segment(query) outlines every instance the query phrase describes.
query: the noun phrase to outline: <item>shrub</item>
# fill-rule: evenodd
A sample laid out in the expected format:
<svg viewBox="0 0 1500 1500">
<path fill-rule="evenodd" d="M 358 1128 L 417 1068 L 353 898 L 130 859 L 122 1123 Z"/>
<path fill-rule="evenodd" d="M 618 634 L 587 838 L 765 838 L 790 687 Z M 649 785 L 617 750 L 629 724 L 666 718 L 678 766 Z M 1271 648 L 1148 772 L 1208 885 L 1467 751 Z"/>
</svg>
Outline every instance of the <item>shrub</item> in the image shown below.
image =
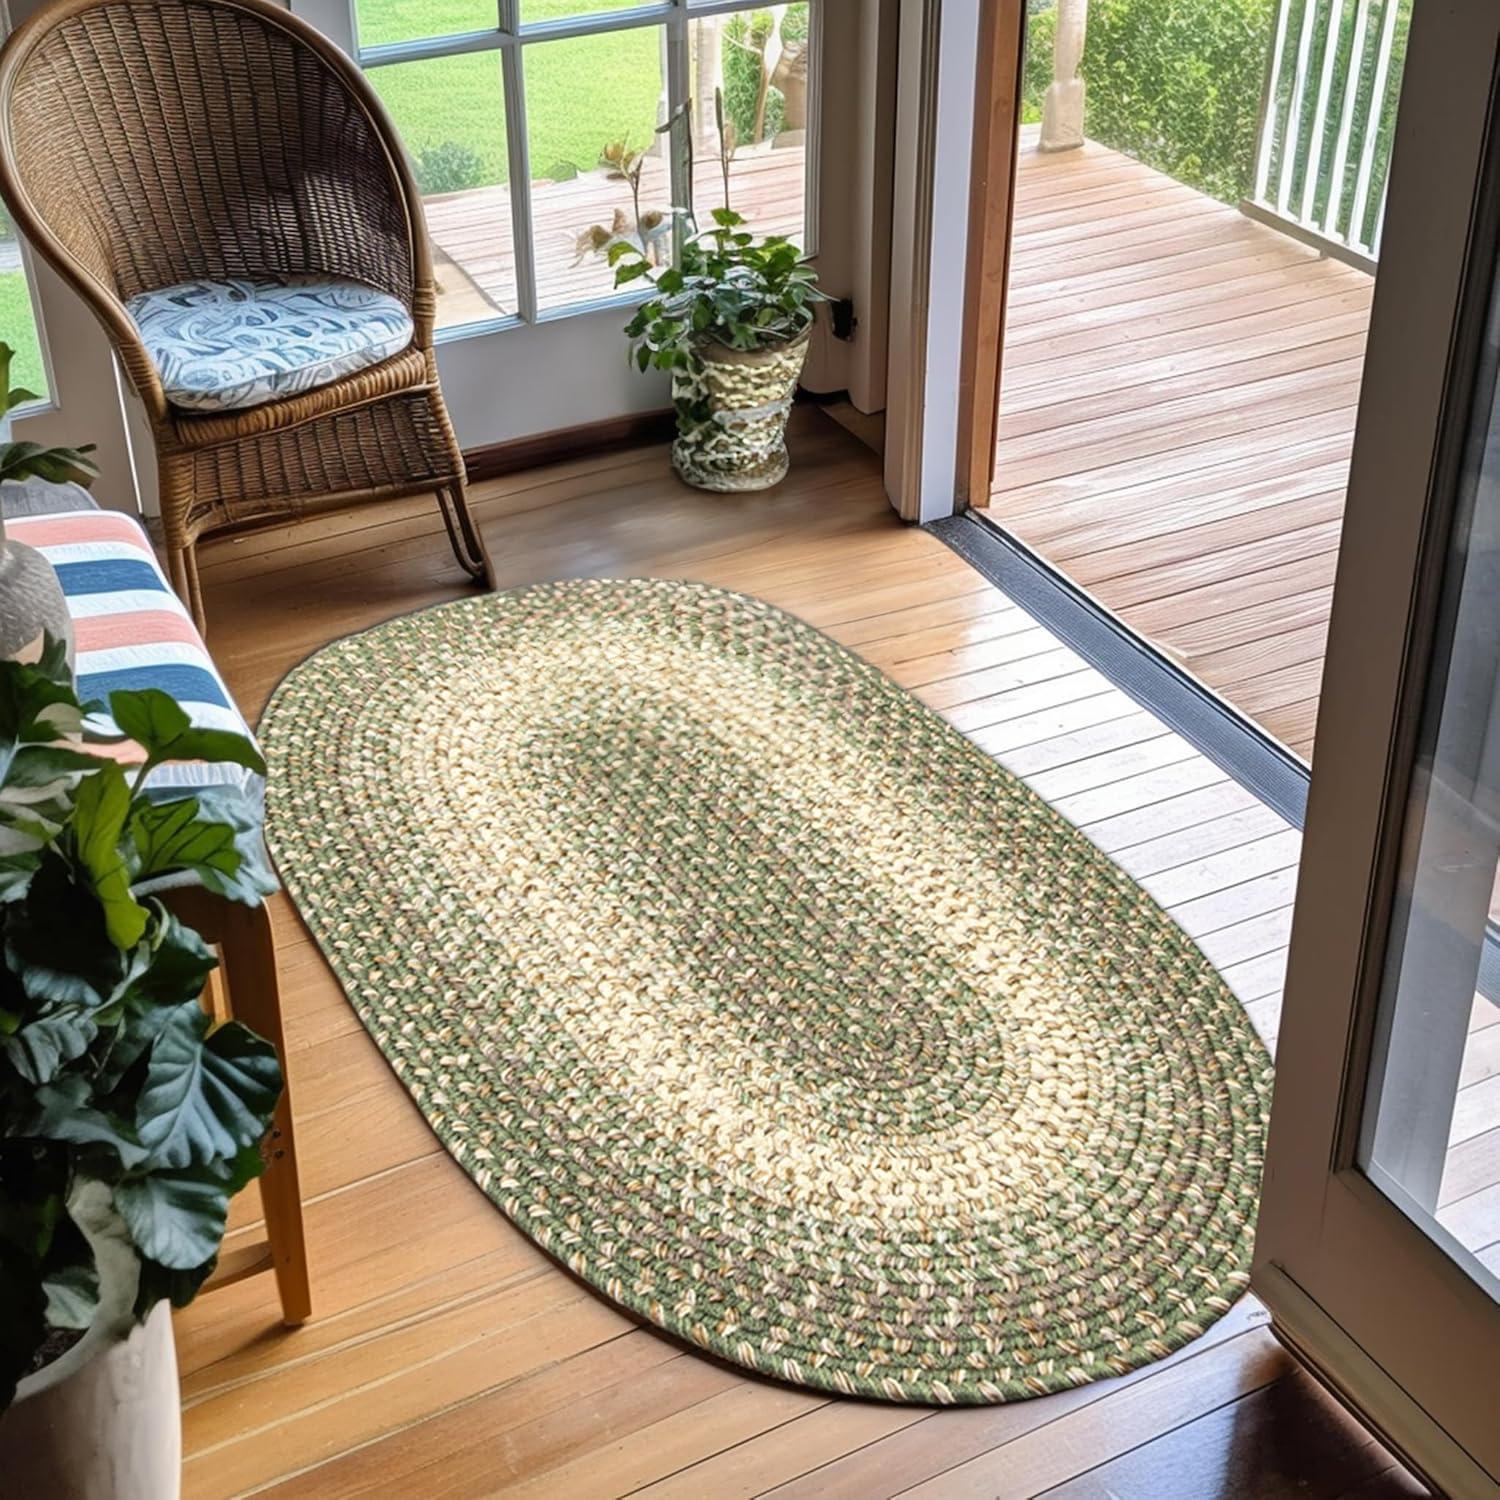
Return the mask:
<svg viewBox="0 0 1500 1500">
<path fill-rule="evenodd" d="M 413 163 L 419 189 L 424 196 L 453 192 L 482 185 L 483 165 L 480 157 L 474 150 L 453 139 L 440 144 L 428 147 L 418 152 Z"/>
<path fill-rule="evenodd" d="M 1225 202 L 1238 202 L 1248 187 L 1274 16 L 1274 0 L 1091 0 L 1081 74 L 1087 85 L 1086 128 L 1090 138 L 1133 156 Z M 1043 94 L 1051 78 L 1056 11 L 1052 6 L 1034 11 L 1029 20 L 1024 93 L 1025 118 L 1039 120 Z"/>
<path fill-rule="evenodd" d="M 755 128 L 755 117 L 766 45 L 774 18 L 769 10 L 735 13 L 726 21 L 722 64 L 725 112 L 734 129 L 734 140 L 742 145 L 773 138 L 782 128 L 785 104 L 781 90 L 768 88 L 762 132 L 758 135 Z M 787 41 L 804 41 L 809 30 L 805 6 L 799 4 L 788 11 L 783 24 L 783 38 Z"/>
</svg>

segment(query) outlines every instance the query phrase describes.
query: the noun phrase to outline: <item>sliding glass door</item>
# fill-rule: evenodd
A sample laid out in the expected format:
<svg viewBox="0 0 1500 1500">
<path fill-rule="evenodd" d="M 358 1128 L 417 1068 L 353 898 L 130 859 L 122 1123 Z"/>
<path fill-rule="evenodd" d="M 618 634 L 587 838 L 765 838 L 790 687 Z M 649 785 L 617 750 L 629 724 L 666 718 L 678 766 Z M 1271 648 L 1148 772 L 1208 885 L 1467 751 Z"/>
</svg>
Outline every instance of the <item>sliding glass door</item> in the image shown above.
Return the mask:
<svg viewBox="0 0 1500 1500">
<path fill-rule="evenodd" d="M 1415 1 L 1350 480 L 1293 934 L 1254 1284 L 1289 1341 L 1446 1493 L 1489 1495 L 1500 1478 L 1500 1432 L 1495 1423 L 1500 1324 L 1500 1008 L 1493 999 L 1500 844 L 1500 129 L 1496 123 L 1500 14 L 1487 0 Z"/>
</svg>

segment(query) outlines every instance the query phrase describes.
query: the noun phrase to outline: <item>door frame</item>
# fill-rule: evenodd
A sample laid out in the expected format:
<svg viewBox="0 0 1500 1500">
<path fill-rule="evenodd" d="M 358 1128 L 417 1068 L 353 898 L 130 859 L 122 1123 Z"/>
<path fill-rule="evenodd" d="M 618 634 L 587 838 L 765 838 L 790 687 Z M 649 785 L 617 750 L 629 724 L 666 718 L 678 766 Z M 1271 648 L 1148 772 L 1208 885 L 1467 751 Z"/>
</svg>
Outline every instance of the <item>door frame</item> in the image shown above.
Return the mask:
<svg viewBox="0 0 1500 1500">
<path fill-rule="evenodd" d="M 1500 1307 L 1364 1174 L 1356 1162 L 1401 844 L 1477 355 L 1500 252 L 1500 156 L 1494 136 L 1500 17 L 1489 0 L 1446 0 L 1414 7 L 1394 149 L 1380 276 L 1376 284 L 1322 688 L 1316 770 L 1312 780 L 1292 934 L 1266 1172 L 1252 1281 L 1289 1344 L 1417 1469 L 1452 1494 L 1488 1493 L 1500 1471 L 1500 1431 L 1493 1419 L 1496 1333 Z"/>
<path fill-rule="evenodd" d="M 1009 252 L 1010 211 L 1019 111 L 1025 0 L 999 0 L 980 6 L 941 6 L 901 0 L 893 222 L 911 229 L 892 236 L 889 346 L 884 464 L 886 494 L 903 519 L 925 523 L 958 513 L 968 505 L 978 432 L 998 381 Z"/>
<path fill-rule="evenodd" d="M 895 222 L 913 226 L 911 234 L 893 237 L 885 480 L 890 501 L 904 519 L 928 523 L 984 503 L 990 491 L 997 431 L 1019 136 L 1027 7 L 1024 0 L 996 0 L 978 7 L 937 6 L 902 0 Z"/>
</svg>

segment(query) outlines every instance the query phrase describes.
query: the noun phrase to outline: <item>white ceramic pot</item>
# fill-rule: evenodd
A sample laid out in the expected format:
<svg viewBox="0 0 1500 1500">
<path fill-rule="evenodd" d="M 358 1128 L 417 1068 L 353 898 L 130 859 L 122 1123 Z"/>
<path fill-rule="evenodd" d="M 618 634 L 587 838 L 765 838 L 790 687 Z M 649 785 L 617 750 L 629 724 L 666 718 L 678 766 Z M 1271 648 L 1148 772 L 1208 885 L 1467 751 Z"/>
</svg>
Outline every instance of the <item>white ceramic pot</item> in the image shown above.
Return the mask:
<svg viewBox="0 0 1500 1500">
<path fill-rule="evenodd" d="M 122 1341 L 109 1345 L 63 1380 L 48 1384 L 18 1400 L 0 1421 L 0 1467 L 4 1493 L 50 1500 L 178 1500 L 181 1487 L 181 1427 L 178 1379 L 169 1305 L 163 1301 Z M 47 1376 L 45 1368 L 32 1381 Z"/>
<path fill-rule="evenodd" d="M 48 1500 L 179 1500 L 181 1481 L 181 1420 L 177 1368 L 169 1304 L 159 1302 L 142 1325 L 136 1326 L 131 1315 L 139 1284 L 139 1263 L 125 1228 L 113 1211 L 111 1193 L 102 1183 L 84 1182 L 70 1196 L 68 1212 L 93 1247 L 101 1292 L 95 1317 L 79 1341 L 62 1356 L 21 1382 L 14 1403 L 0 1420 L 0 1494 Z"/>
</svg>

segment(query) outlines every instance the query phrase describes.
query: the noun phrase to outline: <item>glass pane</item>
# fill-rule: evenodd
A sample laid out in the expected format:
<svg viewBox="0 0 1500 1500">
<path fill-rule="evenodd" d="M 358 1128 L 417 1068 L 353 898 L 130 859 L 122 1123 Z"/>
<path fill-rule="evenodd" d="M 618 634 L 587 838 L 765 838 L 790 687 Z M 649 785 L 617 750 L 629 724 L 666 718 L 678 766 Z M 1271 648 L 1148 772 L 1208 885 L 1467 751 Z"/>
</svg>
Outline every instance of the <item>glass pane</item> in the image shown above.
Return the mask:
<svg viewBox="0 0 1500 1500">
<path fill-rule="evenodd" d="M 520 0 L 520 13 L 523 26 L 595 13 L 635 8 L 646 4 L 659 3 L 659 0 Z"/>
<path fill-rule="evenodd" d="M 0 339 L 15 350 L 10 372 L 11 386 L 24 388 L 43 398 L 49 395 L 31 296 L 18 242 L 4 209 L 0 206 Z"/>
<path fill-rule="evenodd" d="M 488 51 L 369 68 L 367 76 L 390 111 L 407 147 L 423 194 L 438 289 L 438 326 L 447 328 L 516 312 L 516 287 L 500 52 Z"/>
<path fill-rule="evenodd" d="M 702 18 L 690 23 L 690 70 L 695 128 L 695 208 L 706 223 L 708 209 L 725 199 L 714 107 L 714 89 L 722 87 L 730 155 L 728 199 L 756 233 L 785 235 L 802 245 L 805 231 L 805 145 L 807 126 L 809 57 L 809 7 L 805 0 L 774 11 L 762 10 Z"/>
<path fill-rule="evenodd" d="M 1421 736 L 1405 820 L 1399 878 L 1364 1119 L 1360 1162 L 1373 1181 L 1498 1299 L 1500 1295 L 1500 892 L 1500 481 L 1500 300 L 1492 296 L 1444 576 L 1438 634 L 1424 694 Z"/>
<path fill-rule="evenodd" d="M 357 43 L 362 48 L 392 43 L 498 29 L 498 0 L 355 0 Z"/>
<path fill-rule="evenodd" d="M 523 51 L 532 189 L 532 207 L 539 308 L 554 308 L 613 294 L 613 273 L 603 252 L 614 235 L 636 236 L 636 209 L 630 184 L 606 159 L 624 149 L 647 152 L 641 173 L 639 199 L 642 223 L 651 239 L 654 224 L 667 225 L 671 201 L 668 166 L 655 125 L 665 116 L 664 27 L 639 27 L 609 33 L 527 45 Z"/>
</svg>

